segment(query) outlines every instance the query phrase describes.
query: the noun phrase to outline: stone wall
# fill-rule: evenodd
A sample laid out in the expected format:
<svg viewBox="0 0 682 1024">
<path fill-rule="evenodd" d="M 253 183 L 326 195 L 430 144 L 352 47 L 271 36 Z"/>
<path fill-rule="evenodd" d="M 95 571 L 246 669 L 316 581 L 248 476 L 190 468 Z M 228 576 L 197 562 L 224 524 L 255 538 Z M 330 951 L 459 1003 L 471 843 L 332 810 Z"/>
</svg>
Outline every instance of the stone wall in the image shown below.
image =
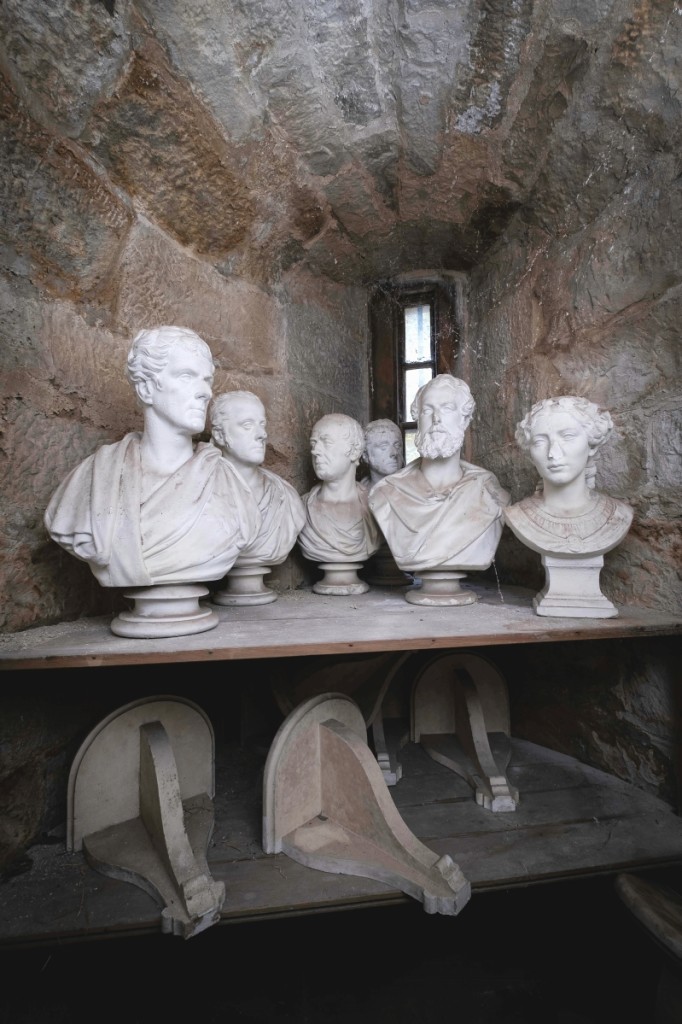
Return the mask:
<svg viewBox="0 0 682 1024">
<path fill-rule="evenodd" d="M 99 588 L 86 565 L 76 561 L 47 537 L 41 518 L 52 491 L 72 467 L 102 444 L 114 441 L 143 423 L 123 371 L 130 341 L 138 329 L 166 323 L 192 327 L 208 342 L 219 365 L 214 392 L 238 388 L 253 390 L 265 401 L 270 439 L 265 463 L 302 493 L 312 484 L 308 440 L 313 422 L 324 413 L 341 410 L 366 422 L 368 403 L 368 333 L 365 290 L 328 281 L 287 265 L 286 248 L 318 228 L 303 191 L 283 171 L 279 180 L 255 140 L 232 147 L 223 129 L 172 66 L 129 4 L 116 4 L 113 16 L 100 4 L 64 2 L 50 10 L 9 2 L 4 13 L 6 33 L 0 80 L 4 144 L 0 155 L 4 230 L 0 270 L 1 469 L 4 483 L 0 515 L 1 632 L 106 612 L 125 606 L 119 593 Z M 282 586 L 297 586 L 311 569 L 296 552 L 271 575 Z M 277 210 L 279 189 L 294 196 L 295 225 Z M 61 59 L 63 45 L 71 47 L 72 59 Z"/>
</svg>

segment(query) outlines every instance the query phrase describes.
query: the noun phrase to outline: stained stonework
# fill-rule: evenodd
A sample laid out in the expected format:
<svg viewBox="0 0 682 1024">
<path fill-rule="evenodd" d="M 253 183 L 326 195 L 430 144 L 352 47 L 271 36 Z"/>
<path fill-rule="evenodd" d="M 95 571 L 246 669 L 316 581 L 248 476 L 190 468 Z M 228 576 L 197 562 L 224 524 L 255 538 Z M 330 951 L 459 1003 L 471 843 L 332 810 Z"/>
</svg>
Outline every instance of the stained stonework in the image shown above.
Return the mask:
<svg viewBox="0 0 682 1024">
<path fill-rule="evenodd" d="M 162 322 L 184 323 L 206 337 L 219 363 L 217 389 L 244 387 L 261 395 L 269 412 L 268 463 L 302 491 L 310 485 L 309 433 L 318 416 L 337 409 L 362 420 L 370 416 L 368 293 L 378 282 L 420 272 L 468 275 L 457 373 L 469 381 L 478 405 L 467 443 L 468 457 L 494 471 L 516 500 L 534 488 L 535 473 L 513 443 L 514 425 L 538 397 L 577 391 L 610 409 L 617 427 L 600 460 L 598 485 L 634 505 L 634 528 L 605 566 L 605 585 L 615 599 L 678 609 L 680 393 L 680 59 L 682 21 L 673 0 L 435 1 L 427 6 L 328 0 L 183 3 L 8 0 L 2 6 L 2 296 L 0 340 L 3 496 L 4 604 L 0 628 L 9 630 L 99 611 L 112 597 L 94 588 L 85 569 L 55 550 L 42 531 L 41 513 L 59 477 L 86 454 L 138 425 L 139 417 L 121 369 L 135 330 Z M 531 583 L 537 578 L 537 562 L 505 533 L 496 567 L 503 582 Z"/>
</svg>

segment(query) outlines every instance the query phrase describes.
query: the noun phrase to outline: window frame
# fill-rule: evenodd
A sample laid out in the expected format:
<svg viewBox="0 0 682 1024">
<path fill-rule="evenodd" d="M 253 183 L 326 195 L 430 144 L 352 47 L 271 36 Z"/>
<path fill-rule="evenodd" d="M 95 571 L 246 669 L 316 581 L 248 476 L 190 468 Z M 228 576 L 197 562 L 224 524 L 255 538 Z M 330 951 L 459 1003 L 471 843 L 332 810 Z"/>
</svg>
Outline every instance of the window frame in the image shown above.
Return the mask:
<svg viewBox="0 0 682 1024">
<path fill-rule="evenodd" d="M 402 433 L 404 454 L 406 433 L 415 431 L 417 424 L 411 419 L 410 410 L 406 407 L 405 370 L 430 364 L 433 377 L 439 373 L 454 373 L 459 351 L 459 304 L 455 280 L 429 277 L 378 284 L 374 289 L 370 303 L 370 324 L 372 340 L 371 373 L 371 400 L 372 418 L 389 418 L 398 425 Z M 431 312 L 431 360 L 415 363 L 405 360 L 405 309 L 420 304 L 428 304 Z"/>
</svg>

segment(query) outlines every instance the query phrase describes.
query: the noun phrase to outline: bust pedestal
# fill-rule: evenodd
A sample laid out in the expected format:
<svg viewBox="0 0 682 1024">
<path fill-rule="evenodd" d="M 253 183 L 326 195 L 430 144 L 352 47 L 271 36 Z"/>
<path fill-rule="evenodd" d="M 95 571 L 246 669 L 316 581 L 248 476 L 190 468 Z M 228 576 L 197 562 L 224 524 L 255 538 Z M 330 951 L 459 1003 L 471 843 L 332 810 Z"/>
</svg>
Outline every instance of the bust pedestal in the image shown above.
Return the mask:
<svg viewBox="0 0 682 1024">
<path fill-rule="evenodd" d="M 314 584 L 312 588 L 315 593 L 323 595 L 340 596 L 351 596 L 366 593 L 370 589 L 367 583 L 359 579 L 358 572 L 362 568 L 364 563 L 346 562 L 344 563 L 322 563 L 317 566 L 324 574 L 322 579 Z"/>
<path fill-rule="evenodd" d="M 460 581 L 466 577 L 465 573 L 456 570 L 437 569 L 414 572 L 415 581 L 420 580 L 422 585 L 416 585 L 406 591 L 405 598 L 409 603 L 430 606 L 455 606 L 475 603 L 478 599 L 475 593 L 461 588 Z"/>
<path fill-rule="evenodd" d="M 405 586 L 411 582 L 410 576 L 398 567 L 387 543 L 384 541 L 368 561 L 365 577 L 369 584 L 381 586 Z"/>
<path fill-rule="evenodd" d="M 208 596 L 209 588 L 200 584 L 163 584 L 150 587 L 134 589 L 124 593 L 125 597 L 133 601 L 133 609 L 120 613 L 112 622 L 110 628 L 115 635 L 130 638 L 159 638 L 189 635 L 209 630 L 217 626 L 220 620 L 215 612 L 200 602 L 200 598 Z"/>
<path fill-rule="evenodd" d="M 565 558 L 543 554 L 542 563 L 545 568 L 545 585 L 533 600 L 533 606 L 537 614 L 545 616 L 603 618 L 618 616 L 618 611 L 614 604 L 603 595 L 600 588 L 600 573 L 604 563 L 603 555 Z"/>
<path fill-rule="evenodd" d="M 277 594 L 264 585 L 264 576 L 270 573 L 271 569 L 266 566 L 241 566 L 235 565 L 226 576 L 227 587 L 214 593 L 212 599 L 214 604 L 225 606 L 260 605 L 274 602 L 277 598 Z"/>
</svg>

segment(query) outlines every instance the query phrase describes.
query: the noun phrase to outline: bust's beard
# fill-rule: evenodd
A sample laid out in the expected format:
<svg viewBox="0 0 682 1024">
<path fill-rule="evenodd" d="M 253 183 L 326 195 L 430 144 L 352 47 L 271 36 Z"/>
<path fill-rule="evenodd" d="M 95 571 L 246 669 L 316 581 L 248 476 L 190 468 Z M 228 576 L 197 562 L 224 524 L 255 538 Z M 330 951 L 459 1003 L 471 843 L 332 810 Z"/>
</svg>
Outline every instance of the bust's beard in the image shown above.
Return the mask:
<svg viewBox="0 0 682 1024">
<path fill-rule="evenodd" d="M 459 452 L 463 444 L 464 438 L 464 431 L 456 430 L 451 432 L 431 427 L 424 433 L 417 431 L 415 438 L 415 445 L 421 457 L 430 459 L 439 458 L 447 458 Z"/>
</svg>

